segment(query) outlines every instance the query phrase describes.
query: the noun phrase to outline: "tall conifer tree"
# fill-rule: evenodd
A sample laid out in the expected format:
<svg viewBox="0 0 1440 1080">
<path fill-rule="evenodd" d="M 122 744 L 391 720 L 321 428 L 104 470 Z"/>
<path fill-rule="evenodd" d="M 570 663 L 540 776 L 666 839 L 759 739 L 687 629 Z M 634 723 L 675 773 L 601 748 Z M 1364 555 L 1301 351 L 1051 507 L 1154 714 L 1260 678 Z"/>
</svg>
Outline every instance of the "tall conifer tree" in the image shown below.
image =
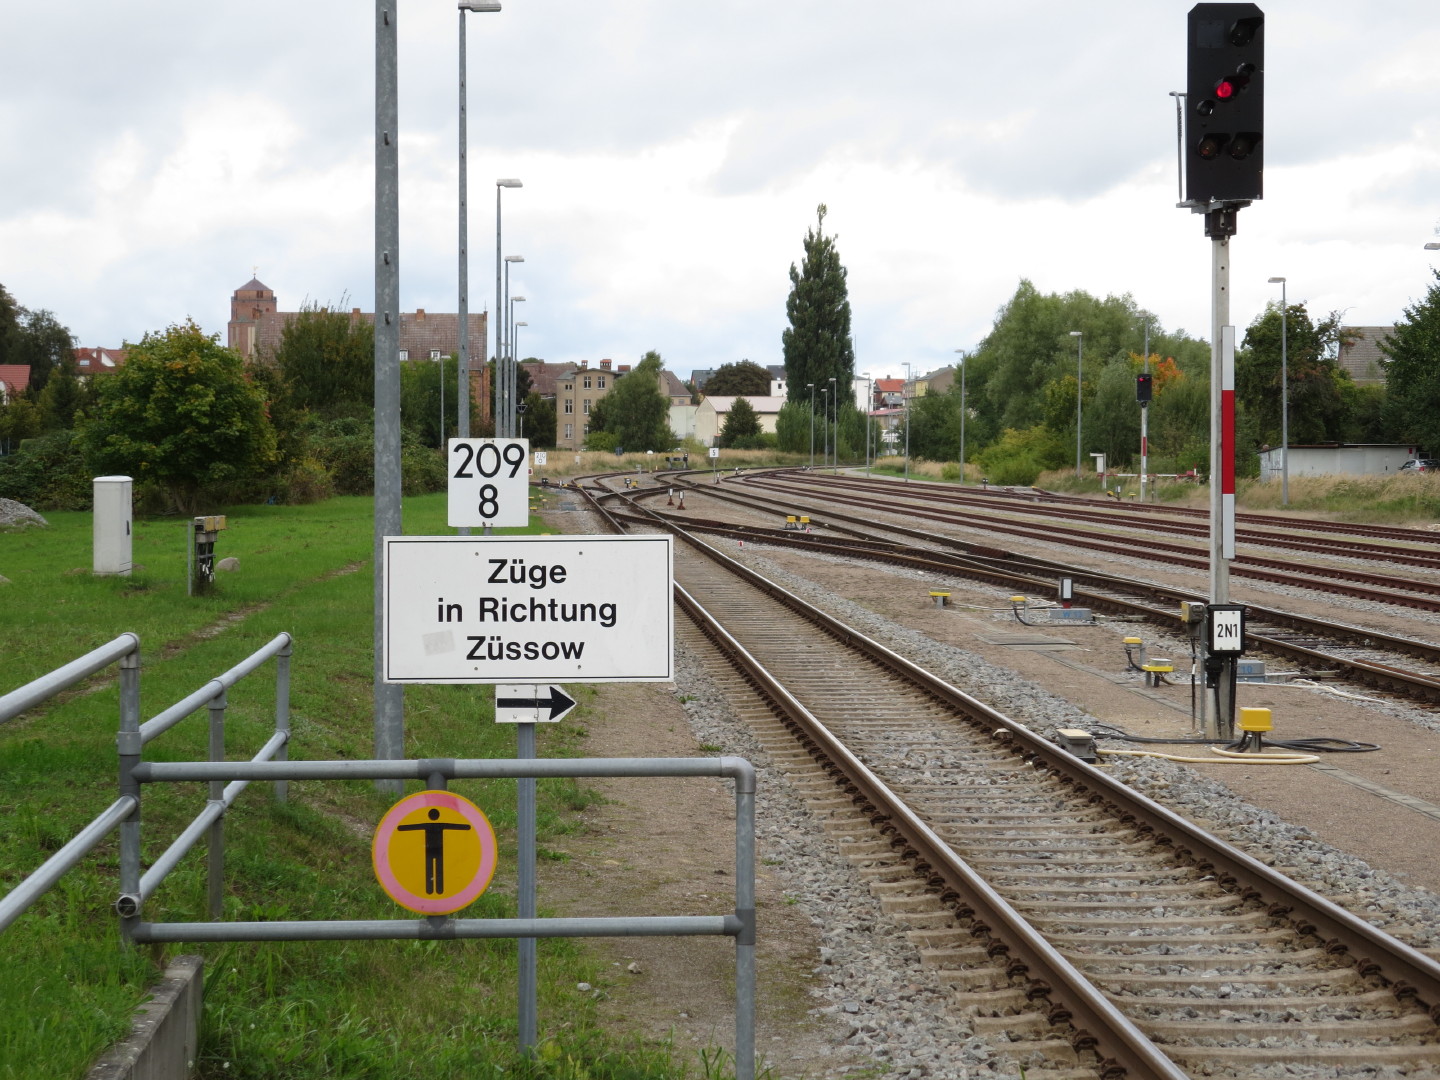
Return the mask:
<svg viewBox="0 0 1440 1080">
<path fill-rule="evenodd" d="M 828 208 L 822 203 L 817 208 L 817 228 L 807 231 L 802 264 L 798 270 L 792 262 L 789 273 L 792 286 L 786 305 L 789 326 L 783 331 L 782 341 L 788 400 L 810 407 L 811 393 L 806 384 L 814 383 L 816 410 L 822 398 L 818 391 L 829 386 L 828 379 L 836 378 L 836 394 L 847 401 L 854 373 L 854 351 L 851 336 L 851 314 L 846 283 L 847 271 L 841 263 L 834 237 L 823 234 L 823 224 Z"/>
</svg>

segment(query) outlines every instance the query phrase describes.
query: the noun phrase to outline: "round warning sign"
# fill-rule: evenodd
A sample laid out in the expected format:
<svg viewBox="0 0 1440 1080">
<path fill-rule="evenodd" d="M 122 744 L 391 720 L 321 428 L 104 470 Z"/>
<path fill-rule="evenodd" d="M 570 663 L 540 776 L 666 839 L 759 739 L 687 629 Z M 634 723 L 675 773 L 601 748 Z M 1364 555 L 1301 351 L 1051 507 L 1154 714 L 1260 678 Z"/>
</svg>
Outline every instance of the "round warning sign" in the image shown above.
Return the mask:
<svg viewBox="0 0 1440 1080">
<path fill-rule="evenodd" d="M 387 812 L 377 827 L 372 845 L 372 860 L 378 881 L 387 894 L 403 907 L 424 915 L 448 914 L 466 907 L 487 889 L 498 861 L 495 834 L 485 814 L 466 798 L 444 790 L 426 790 L 404 798 Z"/>
</svg>

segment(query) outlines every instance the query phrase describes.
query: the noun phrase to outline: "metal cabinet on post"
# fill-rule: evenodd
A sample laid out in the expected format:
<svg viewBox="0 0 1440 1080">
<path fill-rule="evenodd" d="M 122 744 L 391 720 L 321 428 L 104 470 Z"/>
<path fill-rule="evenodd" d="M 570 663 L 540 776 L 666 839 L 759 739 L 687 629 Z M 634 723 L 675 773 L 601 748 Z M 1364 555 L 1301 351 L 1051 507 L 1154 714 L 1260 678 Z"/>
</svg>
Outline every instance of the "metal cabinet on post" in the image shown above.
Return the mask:
<svg viewBox="0 0 1440 1080">
<path fill-rule="evenodd" d="M 130 576 L 132 568 L 132 503 L 133 481 L 130 476 L 97 476 L 93 481 L 93 574 Z"/>
</svg>

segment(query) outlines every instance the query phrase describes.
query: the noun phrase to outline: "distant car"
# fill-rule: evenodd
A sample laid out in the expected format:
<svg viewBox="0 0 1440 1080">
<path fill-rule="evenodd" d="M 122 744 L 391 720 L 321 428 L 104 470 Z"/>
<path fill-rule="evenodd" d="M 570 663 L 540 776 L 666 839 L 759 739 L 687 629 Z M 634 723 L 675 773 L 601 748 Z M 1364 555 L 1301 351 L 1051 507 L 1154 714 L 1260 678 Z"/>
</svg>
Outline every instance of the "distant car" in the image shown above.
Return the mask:
<svg viewBox="0 0 1440 1080">
<path fill-rule="evenodd" d="M 1440 459 L 1426 458 L 1417 458 L 1406 461 L 1401 467 L 1401 471 L 1416 471 L 1421 472 L 1440 471 Z"/>
</svg>

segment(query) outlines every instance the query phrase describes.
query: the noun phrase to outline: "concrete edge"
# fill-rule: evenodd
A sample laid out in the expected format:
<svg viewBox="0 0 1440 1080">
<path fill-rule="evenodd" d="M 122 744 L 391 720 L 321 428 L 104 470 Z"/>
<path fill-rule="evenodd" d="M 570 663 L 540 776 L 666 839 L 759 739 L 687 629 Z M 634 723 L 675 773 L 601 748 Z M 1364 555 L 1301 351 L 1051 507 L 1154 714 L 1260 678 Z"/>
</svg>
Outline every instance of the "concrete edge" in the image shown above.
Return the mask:
<svg viewBox="0 0 1440 1080">
<path fill-rule="evenodd" d="M 85 1075 L 85 1080 L 185 1080 L 193 1074 L 197 1051 L 203 987 L 203 958 L 194 954 L 175 958 L 168 966 L 160 983 L 151 988 L 149 1000 L 137 1007 L 129 1036 L 102 1055 Z"/>
</svg>

